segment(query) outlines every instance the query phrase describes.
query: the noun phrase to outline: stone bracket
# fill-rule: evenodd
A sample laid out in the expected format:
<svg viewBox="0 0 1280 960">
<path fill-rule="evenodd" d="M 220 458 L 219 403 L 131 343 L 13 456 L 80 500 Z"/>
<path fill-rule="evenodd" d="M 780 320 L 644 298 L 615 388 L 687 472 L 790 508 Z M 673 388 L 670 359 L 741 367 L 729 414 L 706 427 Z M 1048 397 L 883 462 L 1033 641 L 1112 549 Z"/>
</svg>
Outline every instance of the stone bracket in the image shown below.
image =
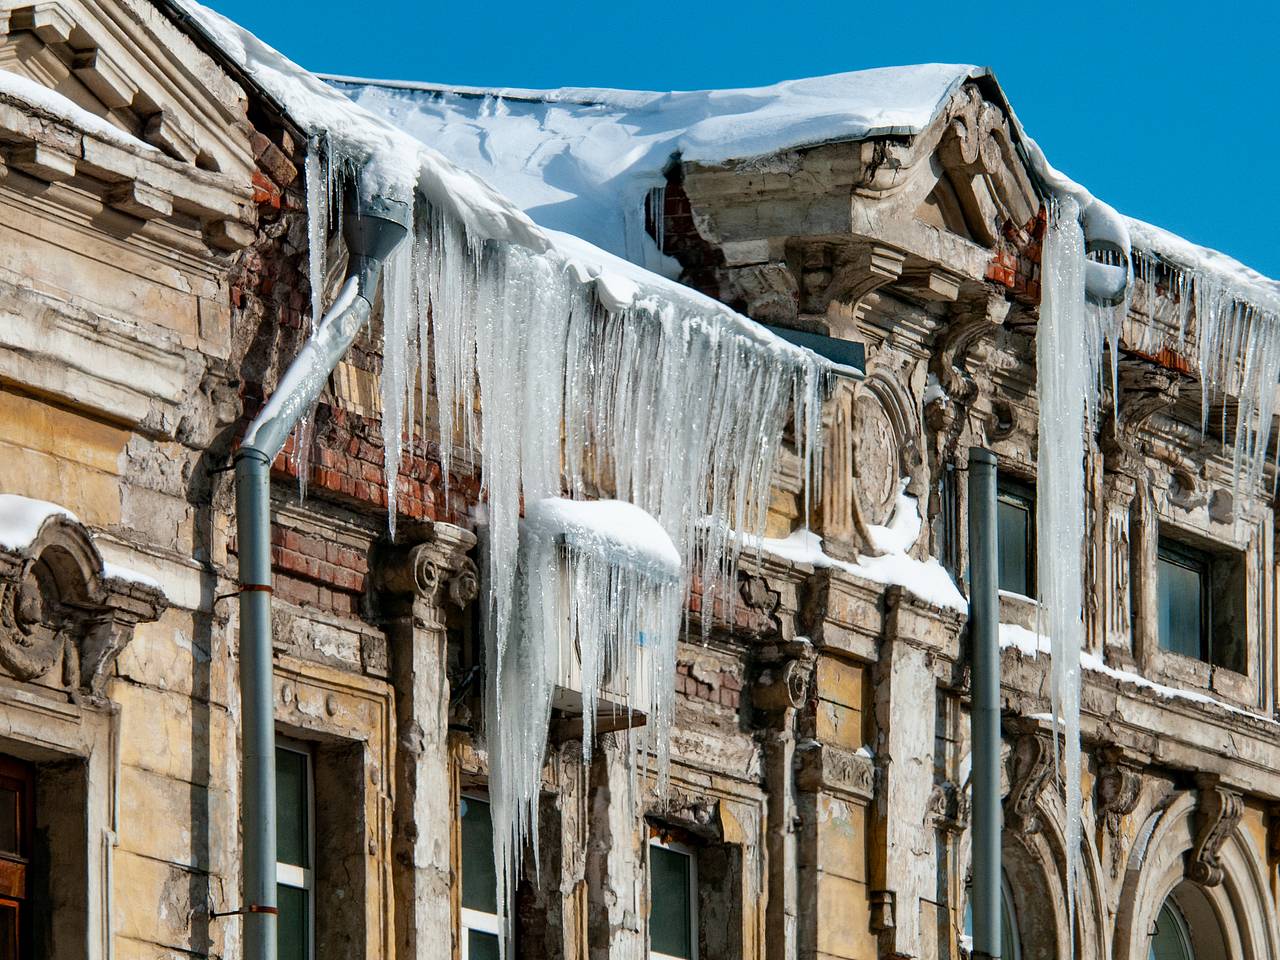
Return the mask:
<svg viewBox="0 0 1280 960">
<path fill-rule="evenodd" d="M 1054 771 L 1054 749 L 1050 733 L 1033 724 L 1018 724 L 1012 736 L 1012 747 L 1008 758 L 1010 791 L 1005 800 L 1006 820 L 1011 827 L 1025 835 L 1037 834 L 1042 827 L 1037 807 L 1040 794 Z"/>
<path fill-rule="evenodd" d="M 1096 787 L 1097 801 L 1107 829 L 1113 836 L 1118 835 L 1122 818 L 1133 812 L 1140 798 L 1142 785 L 1141 765 L 1136 759 L 1129 757 L 1120 747 L 1108 746 L 1099 751 L 1099 763 Z"/>
<path fill-rule="evenodd" d="M 1243 811 L 1243 802 L 1240 794 L 1223 786 L 1218 776 L 1213 774 L 1199 774 L 1196 778 L 1199 796 L 1196 814 L 1196 833 L 1193 846 L 1188 855 L 1186 874 L 1189 879 L 1204 887 L 1216 886 L 1223 881 L 1223 869 L 1218 856 L 1223 844 L 1239 824 Z"/>
</svg>

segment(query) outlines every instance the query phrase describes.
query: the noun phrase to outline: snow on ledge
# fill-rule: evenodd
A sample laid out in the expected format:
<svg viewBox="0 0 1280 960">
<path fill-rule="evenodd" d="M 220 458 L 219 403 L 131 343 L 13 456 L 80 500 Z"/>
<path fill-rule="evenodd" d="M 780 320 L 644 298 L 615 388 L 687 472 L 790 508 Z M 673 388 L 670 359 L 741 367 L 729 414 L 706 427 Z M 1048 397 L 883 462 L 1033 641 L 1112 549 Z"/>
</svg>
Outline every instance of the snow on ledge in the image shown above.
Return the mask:
<svg viewBox="0 0 1280 960">
<path fill-rule="evenodd" d="M 59 504 L 12 494 L 0 494 L 0 548 L 13 552 L 21 552 L 30 548 L 37 538 L 45 523 L 52 519 L 59 517 L 83 527 L 84 525 L 74 513 Z M 105 579 L 115 579 L 155 589 L 164 594 L 164 589 L 157 579 L 125 566 L 104 561 L 100 572 Z"/>
<path fill-rule="evenodd" d="M 1199 691 L 1184 690 L 1157 683 L 1135 673 L 1114 668 L 1108 665 L 1098 655 L 1082 650 L 1081 657 L 1081 668 L 1150 691 L 1162 699 L 1174 699 L 1215 706 L 1236 714 L 1274 724 L 1273 718 L 1236 706 Z M 999 640 L 1001 649 L 1015 649 L 1025 658 L 1037 658 L 1041 653 L 1050 654 L 1050 641 L 1048 637 L 1016 624 L 1001 623 L 999 627 Z M 1052 714 L 1045 714 L 1045 718 L 1052 719 Z"/>
<path fill-rule="evenodd" d="M 614 565 L 660 574 L 674 580 L 680 576 L 681 562 L 679 553 L 669 534 L 652 515 L 632 503 L 616 500 L 574 500 L 562 498 L 545 498 L 526 506 L 524 523 L 527 530 L 547 536 L 563 536 L 567 545 L 592 554 Z"/>
<path fill-rule="evenodd" d="M 764 552 L 793 562 L 810 564 L 815 567 L 840 569 L 863 579 L 882 584 L 902 586 L 920 599 L 939 607 L 967 613 L 968 604 L 945 569 L 934 557 L 924 561 L 916 560 L 902 551 L 875 557 L 861 556 L 855 564 L 828 556 L 822 549 L 822 538 L 810 530 L 800 529 L 784 539 L 746 537 L 744 546 L 748 549 L 758 548 Z"/>
<path fill-rule="evenodd" d="M 50 115 L 65 123 L 116 145 L 159 156 L 159 151 L 152 145 L 144 142 L 126 131 L 91 113 L 61 94 L 26 77 L 7 70 L 0 70 L 0 97 L 17 101 L 36 111 Z"/>
<path fill-rule="evenodd" d="M 17 552 L 28 549 L 37 537 L 45 522 L 54 517 L 62 517 L 74 523 L 80 523 L 78 517 L 66 508 L 54 503 L 12 494 L 0 494 L 0 546 L 10 551 Z"/>
</svg>

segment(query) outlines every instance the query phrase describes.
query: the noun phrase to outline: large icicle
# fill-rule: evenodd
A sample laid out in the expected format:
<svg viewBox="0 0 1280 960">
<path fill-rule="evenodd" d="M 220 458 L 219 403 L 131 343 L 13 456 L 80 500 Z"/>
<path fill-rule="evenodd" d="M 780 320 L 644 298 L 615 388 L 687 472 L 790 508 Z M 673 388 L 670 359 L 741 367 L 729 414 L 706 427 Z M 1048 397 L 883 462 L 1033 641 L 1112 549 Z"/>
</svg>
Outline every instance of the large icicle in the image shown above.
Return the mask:
<svg viewBox="0 0 1280 960">
<path fill-rule="evenodd" d="M 1085 248 L 1077 202 L 1069 197 L 1051 202 L 1042 262 L 1042 299 L 1037 330 L 1038 458 L 1037 497 L 1038 578 L 1044 629 L 1052 642 L 1051 695 L 1055 725 L 1063 728 L 1064 738 L 1068 907 L 1073 931 L 1076 892 L 1081 862 L 1080 699 L 1080 661 L 1084 638 L 1083 570 L 1086 510 L 1084 460 L 1087 448 L 1086 430 L 1096 416 L 1102 346 L 1107 333 L 1101 323 L 1110 313 L 1086 308 L 1085 281 Z"/>
</svg>

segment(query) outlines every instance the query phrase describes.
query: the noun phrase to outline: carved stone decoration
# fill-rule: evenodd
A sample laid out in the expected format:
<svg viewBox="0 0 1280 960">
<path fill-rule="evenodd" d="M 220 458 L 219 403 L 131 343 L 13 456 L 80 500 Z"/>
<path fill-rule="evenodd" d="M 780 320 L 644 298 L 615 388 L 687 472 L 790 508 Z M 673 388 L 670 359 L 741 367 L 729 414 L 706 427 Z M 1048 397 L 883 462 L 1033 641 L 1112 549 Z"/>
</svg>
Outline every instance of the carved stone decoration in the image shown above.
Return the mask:
<svg viewBox="0 0 1280 960">
<path fill-rule="evenodd" d="M 1147 361 L 1122 359 L 1117 372 L 1118 395 L 1112 402 L 1118 404 L 1118 416 L 1100 417 L 1100 446 L 1104 455 L 1105 469 L 1109 472 L 1118 472 L 1133 476 L 1140 463 L 1141 452 L 1138 448 L 1138 441 L 1152 417 L 1172 407 L 1179 397 L 1180 377 Z"/>
<path fill-rule="evenodd" d="M 1239 824 L 1243 811 L 1242 795 L 1221 785 L 1219 778 L 1212 774 L 1199 774 L 1196 779 L 1200 795 L 1196 815 L 1196 834 L 1193 846 L 1189 852 L 1186 871 L 1188 879 L 1202 886 L 1211 887 L 1220 884 L 1223 878 L 1223 870 L 1219 858 L 1222 845 Z"/>
<path fill-rule="evenodd" d="M 739 570 L 738 577 L 739 596 L 750 618 L 749 632 L 759 636 L 772 636 L 780 633 L 781 627 L 777 614 L 781 601 L 781 593 L 772 589 L 766 577 Z"/>
<path fill-rule="evenodd" d="M 804 704 L 809 677 L 809 672 L 801 661 L 794 659 L 789 659 L 766 669 L 752 689 L 752 704 L 761 709 L 769 711 L 777 711 L 797 708 Z"/>
<path fill-rule="evenodd" d="M 930 817 L 935 828 L 944 832 L 957 834 L 962 833 L 968 824 L 971 806 L 969 793 L 959 785 L 951 781 L 943 781 L 934 785 L 929 804 Z"/>
<path fill-rule="evenodd" d="M 457 571 L 448 581 L 448 595 L 451 602 L 459 608 L 465 608 L 479 596 L 479 576 L 474 562 L 467 558 L 463 558 L 458 567 Z"/>
<path fill-rule="evenodd" d="M 693 834 L 708 842 L 715 843 L 724 842 L 718 799 L 692 793 L 673 786 L 655 800 L 647 812 L 648 817 Z"/>
<path fill-rule="evenodd" d="M 67 515 L 52 515 L 45 519 L 30 542 L 14 548 L 0 548 L 0 670 L 21 682 L 44 680 L 61 664 L 59 681 L 75 702 L 101 701 L 105 683 L 117 656 L 131 640 L 135 624 L 156 620 L 168 605 L 160 588 L 109 574 L 88 530 Z"/>
<path fill-rule="evenodd" d="M 795 278 L 785 263 L 773 261 L 722 268 L 718 273 L 721 289 L 721 298 L 727 302 L 740 305 L 744 312 L 753 319 L 764 323 L 793 324 L 798 314 L 799 288 Z"/>
<path fill-rule="evenodd" d="M 1141 793 L 1142 781 L 1140 765 L 1127 761 L 1119 748 L 1104 748 L 1100 755 L 1096 788 L 1098 806 L 1102 813 L 1106 829 L 1114 836 L 1119 832 L 1121 819 L 1136 808 Z"/>
<path fill-rule="evenodd" d="M 1048 733 L 1038 729 L 1026 728 L 1015 733 L 1008 760 L 1010 791 L 1005 801 L 1006 820 L 1013 829 L 1027 835 L 1039 832 L 1042 826 L 1037 809 L 1040 793 L 1054 770 L 1054 749 Z"/>
<path fill-rule="evenodd" d="M 898 384 L 887 375 L 874 371 L 854 389 L 850 428 L 852 479 L 850 494 L 850 510 L 853 527 L 861 541 L 858 552 L 874 556 L 881 552 L 872 539 L 869 527 L 886 525 L 891 521 L 904 478 L 908 483 L 908 492 L 921 495 L 923 460 L 920 443 L 920 422 L 914 406 Z"/>
<path fill-rule="evenodd" d="M 464 607 L 474 600 L 479 592 L 479 577 L 475 565 L 465 554 L 475 543 L 475 536 L 467 530 L 444 523 L 434 523 L 406 533 L 413 542 L 387 545 L 380 548 L 372 564 L 373 574 L 372 582 L 377 593 L 386 598 L 396 597 L 424 602 L 439 615 L 441 606 L 446 600 L 459 607 Z"/>
<path fill-rule="evenodd" d="M 795 756 L 796 785 L 802 792 L 826 792 L 867 804 L 874 798 L 876 771 L 873 759 L 862 753 L 810 740 L 797 748 Z"/>
<path fill-rule="evenodd" d="M 957 306 L 951 323 L 939 333 L 930 362 L 930 370 L 938 380 L 942 393 L 927 406 L 926 413 L 931 425 L 942 440 L 942 460 L 951 460 L 963 423 L 962 412 L 967 410 L 979 393 L 977 385 L 966 368 L 969 350 L 981 339 L 992 335 L 1004 322 L 1010 311 L 1010 302 L 1001 294 L 989 293 L 984 300 Z M 1008 433 L 1013 431 L 1013 415 L 1011 407 Z"/>
</svg>

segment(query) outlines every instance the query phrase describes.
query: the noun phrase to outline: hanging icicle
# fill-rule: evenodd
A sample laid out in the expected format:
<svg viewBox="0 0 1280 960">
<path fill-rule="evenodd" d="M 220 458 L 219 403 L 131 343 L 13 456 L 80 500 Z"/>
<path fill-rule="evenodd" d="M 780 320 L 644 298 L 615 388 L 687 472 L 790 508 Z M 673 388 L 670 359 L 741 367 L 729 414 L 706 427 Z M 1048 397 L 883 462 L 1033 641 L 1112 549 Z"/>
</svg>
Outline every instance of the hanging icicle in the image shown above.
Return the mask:
<svg viewBox="0 0 1280 960">
<path fill-rule="evenodd" d="M 1083 580 L 1086 511 L 1084 461 L 1087 450 L 1087 429 L 1096 416 L 1102 347 L 1106 334 L 1098 322 L 1108 314 L 1086 308 L 1085 281 L 1086 257 L 1077 201 L 1065 198 L 1049 202 L 1049 222 L 1042 257 L 1042 299 L 1037 330 L 1037 397 L 1038 403 L 1037 550 L 1041 616 L 1047 621 L 1038 629 L 1051 638 L 1051 697 L 1055 728 L 1062 730 L 1065 785 L 1068 906 L 1072 931 L 1081 863 L 1080 702 L 1080 661 L 1085 632 Z"/>
</svg>

